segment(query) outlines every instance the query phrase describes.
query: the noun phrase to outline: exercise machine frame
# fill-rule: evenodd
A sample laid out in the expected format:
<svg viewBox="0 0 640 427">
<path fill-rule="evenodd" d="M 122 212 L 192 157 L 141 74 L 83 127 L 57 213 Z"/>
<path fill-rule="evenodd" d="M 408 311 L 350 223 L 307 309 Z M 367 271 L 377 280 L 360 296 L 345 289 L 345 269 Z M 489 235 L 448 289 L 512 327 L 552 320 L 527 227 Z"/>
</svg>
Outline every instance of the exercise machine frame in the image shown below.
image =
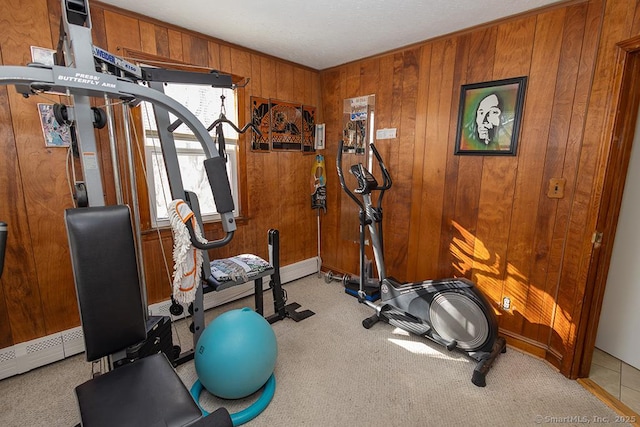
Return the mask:
<svg viewBox="0 0 640 427">
<path fill-rule="evenodd" d="M 26 97 L 46 92 L 69 96 L 73 106 L 61 108 L 58 103 L 58 116 L 64 115 L 65 122 L 73 125 L 74 146 L 80 161 L 82 180 L 76 182 L 74 197 L 78 206 L 105 206 L 100 160 L 98 160 L 94 126 L 96 109 L 91 107 L 90 97 L 123 101 L 123 117 L 128 120 L 128 107 L 143 101 L 150 102 L 153 106 L 172 198 L 187 200 L 202 227 L 201 217 L 196 194 L 185 191 L 180 171 L 173 133 L 176 123 L 170 123 L 170 113 L 191 130 L 201 145 L 206 158 L 204 164 L 221 222 L 224 236 L 207 243 L 203 249 L 204 266 L 209 267 L 208 249 L 219 248 L 230 242 L 237 227 L 233 212 L 235 208 L 227 175 L 225 161 L 205 126 L 185 107 L 164 93 L 163 87 L 166 82 L 206 85 L 218 88 L 236 88 L 231 76 L 215 71 L 206 73 L 138 67 L 92 44 L 90 14 L 88 0 L 62 0 L 61 31 L 55 65 L 50 66 L 32 62 L 26 66 L 0 66 L 0 85 L 15 85 L 17 91 Z M 295 303 L 285 305 L 286 295 L 280 284 L 278 260 L 276 254 L 276 264 L 271 278 L 274 297 L 275 314 L 268 318 L 271 322 L 288 317 L 298 320 Z M 204 328 L 203 286 L 199 286 L 195 299 L 188 309 L 192 313 L 193 349 Z M 132 188 L 134 223 L 137 233 L 136 241 L 140 245 L 139 221 L 136 188 Z M 141 280 L 141 293 L 146 308 L 147 302 L 141 248 L 137 247 Z M 256 283 L 256 309 L 262 313 L 262 287 L 260 278 Z M 193 358 L 193 350 L 188 350 L 174 359 L 174 365 Z M 130 146 L 128 126 L 124 125 L 125 137 Z M 116 184 L 119 188 L 118 168 L 114 172 Z M 209 268 L 204 268 L 204 280 L 210 273 Z M 277 237 L 270 234 L 269 239 L 277 244 Z M 129 169 L 133 169 L 133 161 L 130 154 Z M 112 126 L 111 115 L 108 109 L 108 123 Z M 111 138 L 113 154 L 115 141 Z"/>
</svg>

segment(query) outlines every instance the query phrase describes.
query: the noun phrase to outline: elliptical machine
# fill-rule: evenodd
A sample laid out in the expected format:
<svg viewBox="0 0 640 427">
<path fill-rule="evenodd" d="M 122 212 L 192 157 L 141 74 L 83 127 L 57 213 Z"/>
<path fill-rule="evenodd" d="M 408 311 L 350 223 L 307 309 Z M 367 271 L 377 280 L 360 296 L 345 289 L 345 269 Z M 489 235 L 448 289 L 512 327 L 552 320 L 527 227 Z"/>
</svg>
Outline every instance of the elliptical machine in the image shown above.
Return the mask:
<svg viewBox="0 0 640 427">
<path fill-rule="evenodd" d="M 377 180 L 361 162 L 350 167 L 350 171 L 357 180 L 358 187 L 352 191 L 346 185 L 342 167 L 343 141 L 340 141 L 337 156 L 337 171 L 341 187 L 359 207 L 360 269 L 358 300 L 375 310 L 375 314 L 362 321 L 363 327 L 368 329 L 381 320 L 406 331 L 429 339 L 446 347 L 449 351 L 460 350 L 478 362 L 472 376 L 472 384 L 483 388 L 486 384 L 486 375 L 497 356 L 506 351 L 506 340 L 498 335 L 498 326 L 492 307 L 471 281 L 464 278 L 450 278 L 409 283 L 402 283 L 391 277 L 386 277 L 382 235 L 382 201 L 385 191 L 391 188 L 392 180 L 375 145 L 369 145 L 377 160 L 383 175 L 383 182 L 380 186 Z M 364 285 L 371 286 L 371 279 L 368 275 L 367 260 L 365 254 L 365 235 L 367 227 L 379 276 L 380 302 L 376 303 L 370 299 Z M 379 192 L 376 207 L 372 202 L 372 194 L 375 190 Z"/>
</svg>

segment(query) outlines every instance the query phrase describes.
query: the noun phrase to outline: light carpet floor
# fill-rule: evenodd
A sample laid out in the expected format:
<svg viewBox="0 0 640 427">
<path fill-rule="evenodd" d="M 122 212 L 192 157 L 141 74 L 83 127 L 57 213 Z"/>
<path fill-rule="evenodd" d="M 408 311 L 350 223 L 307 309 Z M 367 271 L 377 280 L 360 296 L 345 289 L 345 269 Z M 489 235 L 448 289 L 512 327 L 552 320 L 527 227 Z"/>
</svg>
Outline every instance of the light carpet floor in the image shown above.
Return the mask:
<svg viewBox="0 0 640 427">
<path fill-rule="evenodd" d="M 313 275 L 285 285 L 290 302 L 296 302 L 317 314 L 299 323 L 287 319 L 273 325 L 277 338 L 279 352 L 275 371 L 277 386 L 273 401 L 261 415 L 246 426 L 468 426 L 520 426 L 546 424 L 581 425 L 607 419 L 613 425 L 616 413 L 572 379 L 567 379 L 547 363 L 511 348 L 499 357 L 487 377 L 487 386 L 479 389 L 470 382 L 475 363 L 464 355 L 446 350 L 421 338 L 409 335 L 387 324 L 379 323 L 368 331 L 360 325 L 373 311 L 345 293 L 339 283 L 325 284 L 324 280 Z M 0 382 L 0 426 L 73 426 L 79 421 L 72 388 L 90 378 L 91 365 L 84 361 L 84 355 L 78 355 Z M 233 413 L 243 409 L 257 398 L 257 394 L 235 401 L 223 400 L 204 393 L 200 403 L 208 411 L 224 405 Z M 250 297 L 207 311 L 207 323 L 225 310 L 254 305 Z M 196 378 L 192 361 L 176 368 L 183 381 L 190 387 Z M 178 321 L 174 334 L 184 349 L 192 346 L 184 321 Z M 265 292 L 265 306 L 268 315 L 272 310 L 271 300 Z"/>
</svg>

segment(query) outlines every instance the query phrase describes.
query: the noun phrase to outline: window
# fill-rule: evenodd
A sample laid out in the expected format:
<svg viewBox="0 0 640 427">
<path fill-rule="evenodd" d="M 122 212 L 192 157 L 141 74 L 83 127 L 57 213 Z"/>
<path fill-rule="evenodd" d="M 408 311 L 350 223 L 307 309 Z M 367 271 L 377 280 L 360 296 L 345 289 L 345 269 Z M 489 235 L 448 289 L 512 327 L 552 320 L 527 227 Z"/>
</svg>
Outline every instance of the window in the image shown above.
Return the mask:
<svg viewBox="0 0 640 427">
<path fill-rule="evenodd" d="M 188 127 L 182 124 L 173 132 L 184 188 L 197 194 L 203 221 L 219 219 L 219 217 L 203 164 L 205 156 L 200 143 Z M 155 226 L 169 225 L 167 207 L 172 200 L 154 115 L 151 104 L 144 102 L 142 106 L 147 171 L 152 223 Z M 176 84 L 166 84 L 165 93 L 179 102 L 190 111 L 207 127 L 223 113 L 227 119 L 235 123 L 237 122 L 236 93 L 230 89 L 218 89 L 207 86 Z M 239 210 L 238 169 L 238 135 L 228 124 L 224 124 L 225 147 L 227 155 L 227 170 L 237 215 Z M 215 128 L 210 133 L 215 142 Z M 170 120 L 175 121 L 176 117 L 170 114 Z M 221 97 L 225 97 L 223 110 Z"/>
</svg>

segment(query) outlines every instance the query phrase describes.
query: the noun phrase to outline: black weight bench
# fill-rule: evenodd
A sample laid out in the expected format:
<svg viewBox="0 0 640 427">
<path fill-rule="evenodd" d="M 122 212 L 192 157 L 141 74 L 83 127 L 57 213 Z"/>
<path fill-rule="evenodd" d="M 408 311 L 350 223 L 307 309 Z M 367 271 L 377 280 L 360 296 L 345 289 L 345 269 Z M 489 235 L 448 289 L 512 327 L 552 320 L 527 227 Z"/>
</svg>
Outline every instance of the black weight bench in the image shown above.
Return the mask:
<svg viewBox="0 0 640 427">
<path fill-rule="evenodd" d="M 146 339 L 146 328 L 129 207 L 120 205 L 115 206 L 68 209 L 65 214 L 72 264 L 85 344 L 87 361 L 91 362 L 123 352 L 126 348 Z M 205 426 L 233 426 L 227 409 L 221 408 L 205 417 L 169 361 L 162 352 L 135 361 L 97 376 L 78 386 L 75 390 L 82 426 L 114 427 Z"/>
</svg>

